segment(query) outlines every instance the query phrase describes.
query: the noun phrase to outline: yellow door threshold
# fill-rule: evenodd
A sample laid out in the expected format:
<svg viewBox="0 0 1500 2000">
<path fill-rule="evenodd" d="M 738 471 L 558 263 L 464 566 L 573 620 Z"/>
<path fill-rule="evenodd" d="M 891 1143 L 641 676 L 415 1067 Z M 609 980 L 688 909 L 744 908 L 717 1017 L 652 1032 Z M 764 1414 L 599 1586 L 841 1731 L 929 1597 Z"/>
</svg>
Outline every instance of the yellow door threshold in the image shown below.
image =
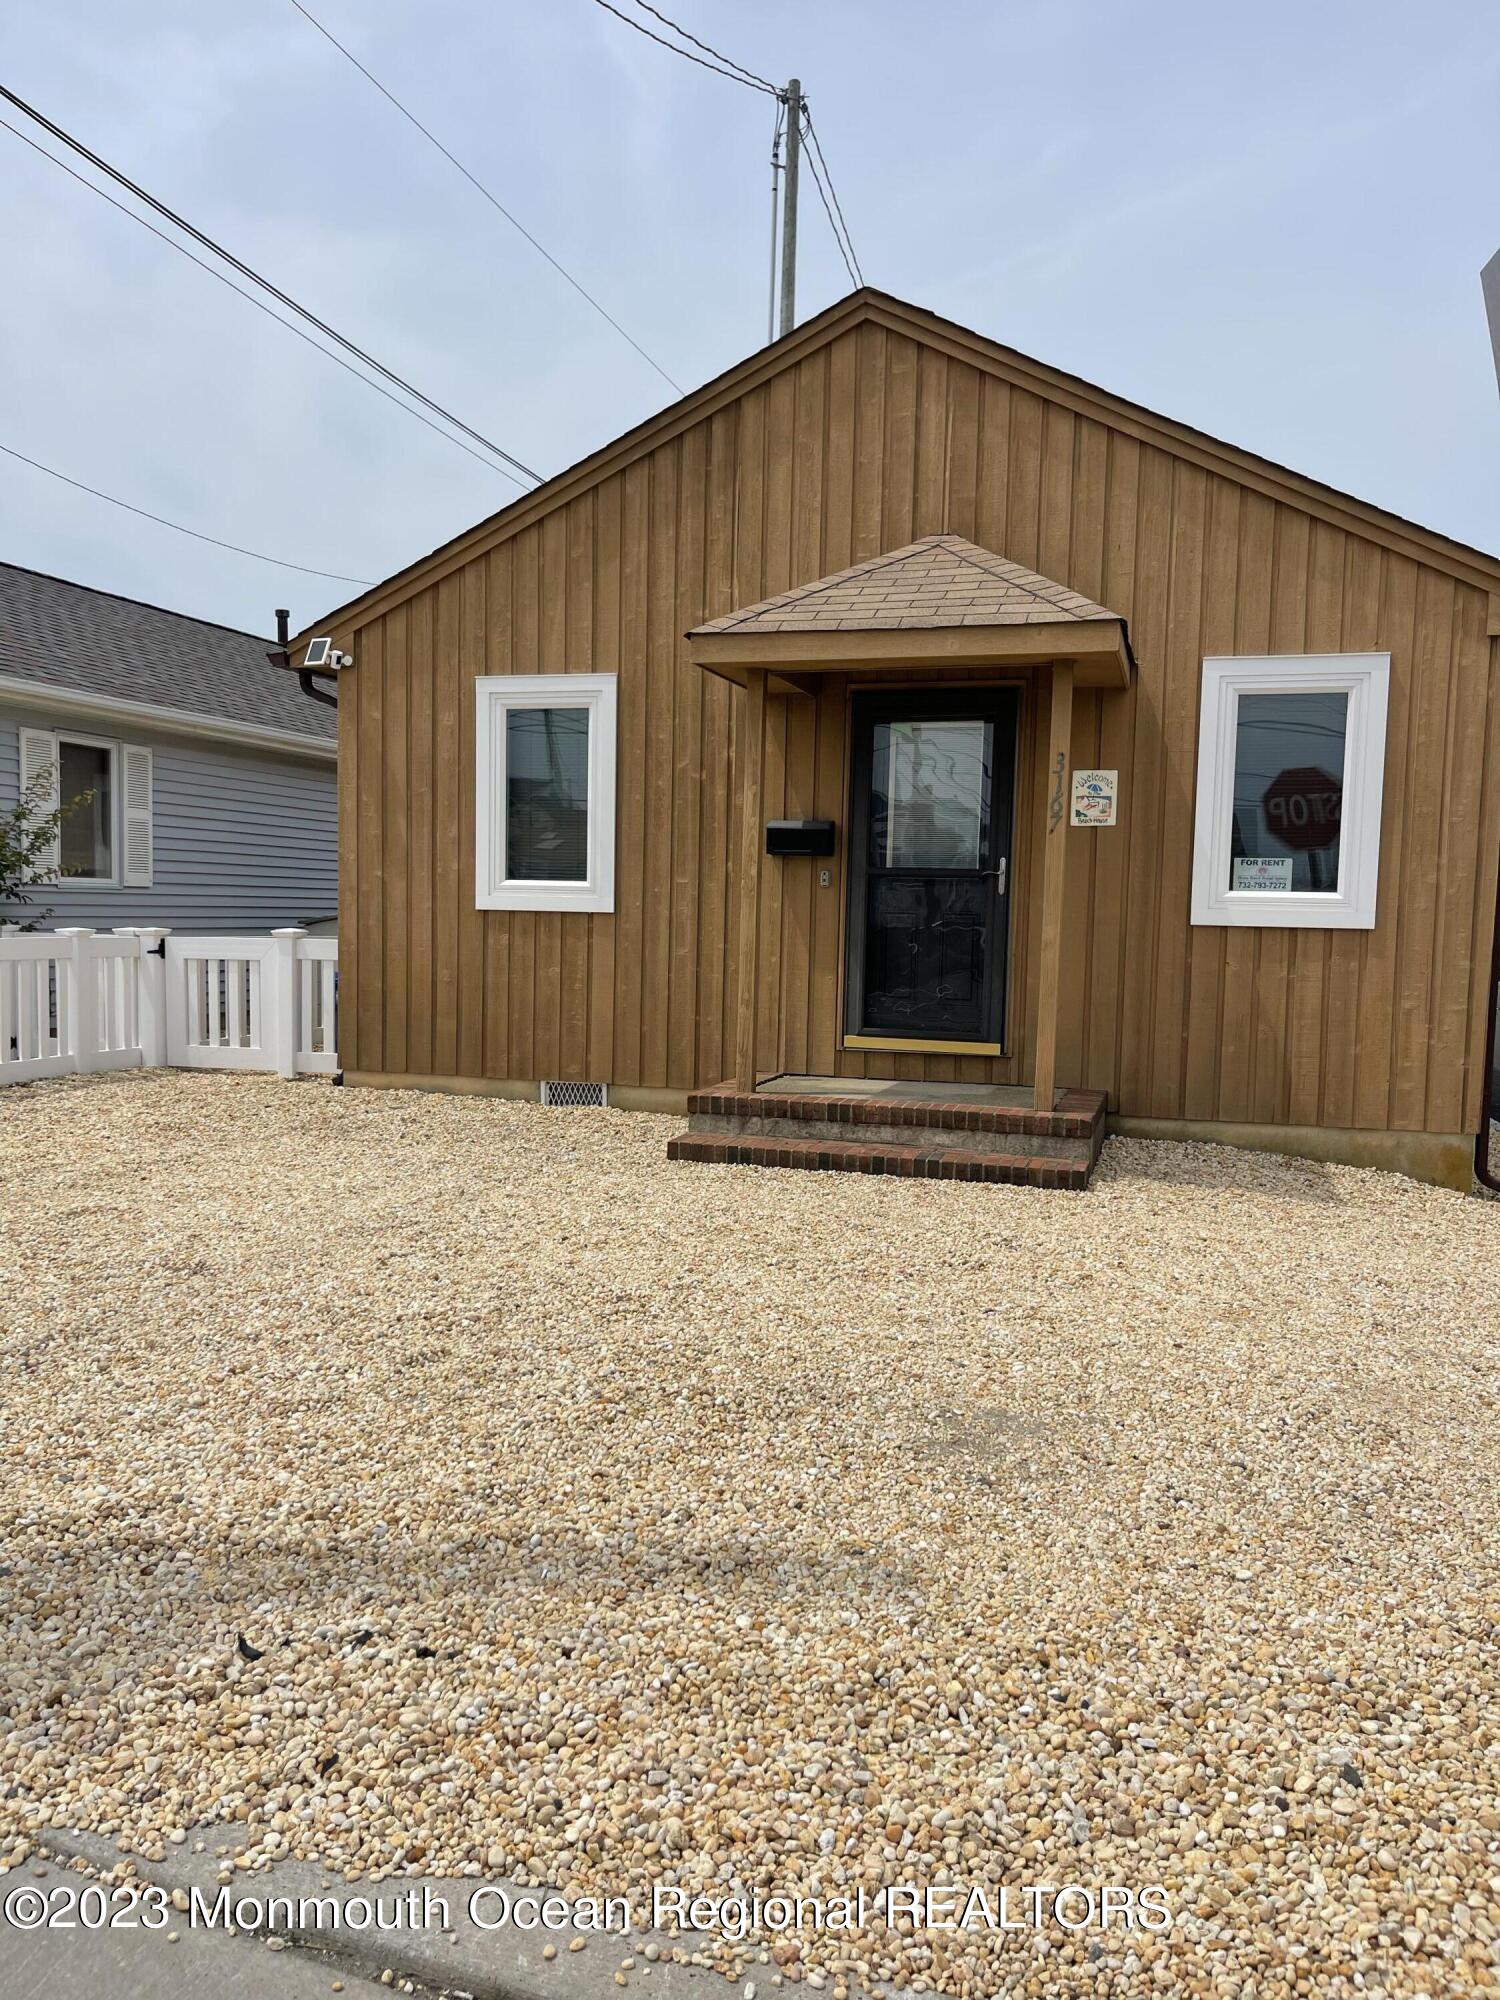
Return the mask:
<svg viewBox="0 0 1500 2000">
<path fill-rule="evenodd" d="M 845 1034 L 842 1044 L 845 1048 L 871 1052 L 969 1055 L 983 1057 L 1004 1055 L 1002 1044 L 964 1041 L 895 1038 L 879 1036 Z"/>
</svg>

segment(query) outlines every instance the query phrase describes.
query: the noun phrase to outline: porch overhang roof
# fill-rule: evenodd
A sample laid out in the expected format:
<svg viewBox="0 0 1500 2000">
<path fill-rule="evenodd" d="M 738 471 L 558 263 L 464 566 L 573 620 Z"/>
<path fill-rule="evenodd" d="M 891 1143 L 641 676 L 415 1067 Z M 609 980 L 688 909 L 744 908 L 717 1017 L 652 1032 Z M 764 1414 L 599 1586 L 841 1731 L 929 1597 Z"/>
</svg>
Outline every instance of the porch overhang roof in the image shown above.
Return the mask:
<svg viewBox="0 0 1500 2000">
<path fill-rule="evenodd" d="M 686 634 L 690 658 L 700 667 L 741 683 L 756 669 L 784 677 L 803 673 L 894 672 L 911 669 L 1049 666 L 1066 660 L 1074 666 L 1076 685 L 1119 688 L 1128 685 L 1133 659 L 1124 618 L 1074 591 L 955 535 L 937 535 L 701 625 Z"/>
</svg>

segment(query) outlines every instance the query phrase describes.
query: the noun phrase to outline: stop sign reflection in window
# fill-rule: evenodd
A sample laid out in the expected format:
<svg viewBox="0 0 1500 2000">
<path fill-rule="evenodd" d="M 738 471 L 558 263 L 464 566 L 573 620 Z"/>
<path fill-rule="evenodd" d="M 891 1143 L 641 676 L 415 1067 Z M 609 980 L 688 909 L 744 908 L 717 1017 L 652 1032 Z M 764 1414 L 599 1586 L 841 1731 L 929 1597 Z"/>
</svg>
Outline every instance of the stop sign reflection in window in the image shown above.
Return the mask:
<svg viewBox="0 0 1500 2000">
<path fill-rule="evenodd" d="M 1288 891 L 1334 892 L 1338 886 L 1348 695 L 1344 691 L 1241 693 L 1238 704 L 1230 870 L 1237 858 L 1268 860 L 1291 856 L 1291 871 L 1277 870 L 1277 878 Z"/>
</svg>

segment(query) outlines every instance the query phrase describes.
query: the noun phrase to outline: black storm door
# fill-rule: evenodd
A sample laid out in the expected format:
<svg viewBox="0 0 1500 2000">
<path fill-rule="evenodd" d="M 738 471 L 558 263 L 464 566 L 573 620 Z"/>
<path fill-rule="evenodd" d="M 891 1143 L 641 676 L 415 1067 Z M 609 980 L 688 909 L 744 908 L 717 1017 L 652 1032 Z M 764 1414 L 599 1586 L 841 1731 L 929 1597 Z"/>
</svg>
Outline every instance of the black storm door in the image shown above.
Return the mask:
<svg viewBox="0 0 1500 2000">
<path fill-rule="evenodd" d="M 988 689 L 975 692 L 854 698 L 846 1030 L 847 1034 L 999 1046 L 1003 1041 L 1017 699 L 1014 691 Z"/>
</svg>

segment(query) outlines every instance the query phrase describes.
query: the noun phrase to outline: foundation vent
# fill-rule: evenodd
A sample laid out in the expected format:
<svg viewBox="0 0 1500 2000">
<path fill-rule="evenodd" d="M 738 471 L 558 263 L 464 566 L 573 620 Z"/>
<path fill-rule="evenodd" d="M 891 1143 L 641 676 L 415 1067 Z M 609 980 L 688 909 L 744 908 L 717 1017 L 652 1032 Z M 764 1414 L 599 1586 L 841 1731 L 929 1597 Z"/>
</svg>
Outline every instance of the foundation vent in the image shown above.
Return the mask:
<svg viewBox="0 0 1500 2000">
<path fill-rule="evenodd" d="M 579 1108 L 584 1107 L 603 1108 L 608 1106 L 608 1085 L 603 1083 L 544 1080 L 540 1086 L 540 1100 L 543 1105 L 561 1108 Z"/>
</svg>

